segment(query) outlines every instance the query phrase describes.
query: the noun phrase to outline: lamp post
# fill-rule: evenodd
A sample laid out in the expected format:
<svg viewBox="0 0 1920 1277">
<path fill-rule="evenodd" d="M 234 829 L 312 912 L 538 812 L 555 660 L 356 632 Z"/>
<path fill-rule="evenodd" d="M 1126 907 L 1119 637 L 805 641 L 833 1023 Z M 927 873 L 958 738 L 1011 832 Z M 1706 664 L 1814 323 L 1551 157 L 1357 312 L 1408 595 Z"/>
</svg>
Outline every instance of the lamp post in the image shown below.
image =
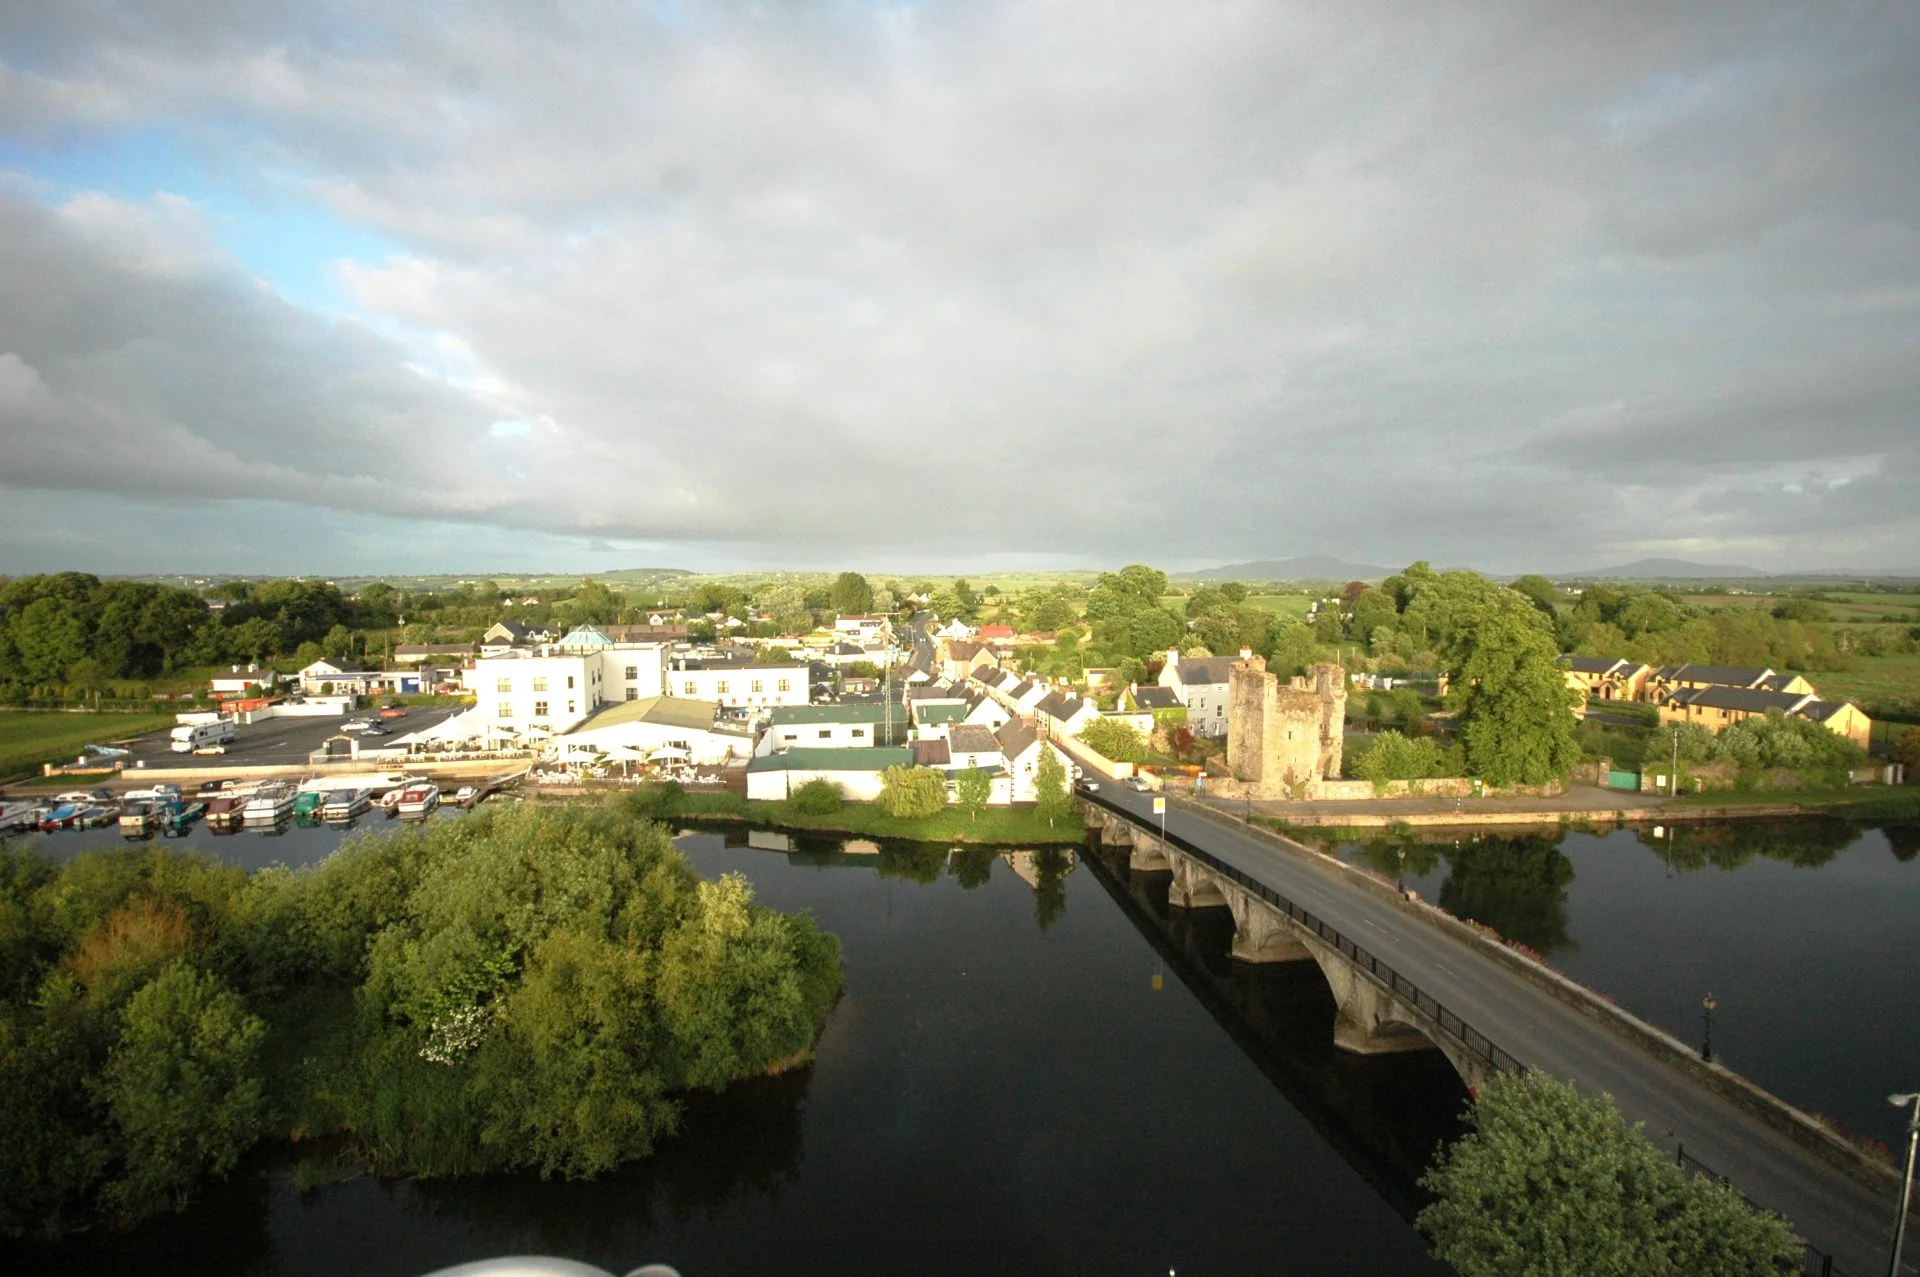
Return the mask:
<svg viewBox="0 0 1920 1277">
<path fill-rule="evenodd" d="M 1703 1012 L 1704 1036 L 1702 1055 L 1703 1062 L 1711 1062 L 1713 1057 L 1711 1046 L 1711 1015 L 1717 1004 L 1712 994 L 1709 992 L 1700 1000 Z"/>
<path fill-rule="evenodd" d="M 1907 1156 L 1899 1201 L 1888 1269 L 1889 1277 L 1899 1277 L 1908 1203 L 1914 1178 L 1916 1141 L 1920 1141 L 1920 1093 L 1891 1094 L 1888 1101 L 1897 1108 L 1912 1106 L 1914 1111 L 1909 1123 Z"/>
</svg>

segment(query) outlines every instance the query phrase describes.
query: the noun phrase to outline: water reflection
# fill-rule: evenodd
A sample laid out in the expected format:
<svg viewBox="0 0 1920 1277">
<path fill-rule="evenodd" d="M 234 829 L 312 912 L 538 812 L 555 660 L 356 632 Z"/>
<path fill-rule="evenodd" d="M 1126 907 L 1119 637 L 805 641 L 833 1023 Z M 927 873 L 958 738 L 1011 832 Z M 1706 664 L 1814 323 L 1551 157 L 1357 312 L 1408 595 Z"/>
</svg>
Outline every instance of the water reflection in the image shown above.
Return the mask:
<svg viewBox="0 0 1920 1277">
<path fill-rule="evenodd" d="M 1665 861 L 1672 873 L 1692 873 L 1708 867 L 1735 871 L 1759 857 L 1802 868 L 1817 868 L 1831 862 L 1838 854 L 1859 840 L 1860 828 L 1842 820 L 1802 819 L 1790 821 L 1725 822 L 1637 829 L 1635 838 Z"/>
<path fill-rule="evenodd" d="M 1429 878 L 1443 860 L 1448 870 L 1436 893 L 1439 905 L 1456 916 L 1479 922 L 1545 956 L 1572 948 L 1567 921 L 1568 890 L 1575 877 L 1574 866 L 1561 851 L 1559 834 L 1480 834 L 1464 840 L 1457 836 L 1383 835 L 1351 849 L 1352 857 L 1404 887 L 1408 881 Z"/>
</svg>

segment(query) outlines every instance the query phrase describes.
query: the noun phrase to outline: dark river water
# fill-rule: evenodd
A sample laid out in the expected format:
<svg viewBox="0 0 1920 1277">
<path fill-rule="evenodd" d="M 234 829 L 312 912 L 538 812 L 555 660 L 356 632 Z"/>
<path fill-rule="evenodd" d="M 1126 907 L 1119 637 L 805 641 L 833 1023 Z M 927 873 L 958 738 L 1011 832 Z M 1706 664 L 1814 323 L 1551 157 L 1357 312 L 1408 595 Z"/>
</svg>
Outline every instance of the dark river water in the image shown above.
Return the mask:
<svg viewBox="0 0 1920 1277">
<path fill-rule="evenodd" d="M 298 1150 L 264 1148 L 182 1214 L 121 1237 L 85 1237 L 20 1255 L 15 1271 L 411 1274 L 490 1255 L 546 1252 L 623 1272 L 647 1261 L 673 1263 L 686 1277 L 771 1273 L 1439 1273 L 1408 1220 L 1420 1201 L 1413 1183 L 1438 1141 L 1453 1136 L 1466 1092 L 1435 1052 L 1357 1060 L 1331 1048 L 1332 1001 L 1313 964 L 1234 965 L 1225 910 L 1169 914 L 1164 874 L 1139 876 L 1089 853 L 951 852 L 943 847 L 851 843 L 689 831 L 680 843 L 702 875 L 744 872 L 766 905 L 810 909 L 843 943 L 847 983 L 810 1068 L 690 1100 L 683 1134 L 648 1162 L 591 1183 L 543 1182 L 531 1176 L 395 1183 L 359 1177 L 302 1195 L 293 1186 Z M 1666 841 L 1629 833 L 1348 846 L 1342 852 L 1494 926 L 1684 1039 L 1698 1038 L 1700 994 L 1713 991 L 1715 1053 L 1789 1098 L 1884 1139 L 1894 1126 L 1884 1094 L 1920 1086 L 1920 969 L 1909 949 L 1920 904 L 1915 831 L 1801 825 L 1683 830 L 1669 869 Z M 187 841 L 237 864 L 306 863 L 334 847 L 336 831 L 293 827 L 280 836 L 196 834 Z M 50 837 L 56 853 L 119 841 L 99 832 Z"/>
</svg>

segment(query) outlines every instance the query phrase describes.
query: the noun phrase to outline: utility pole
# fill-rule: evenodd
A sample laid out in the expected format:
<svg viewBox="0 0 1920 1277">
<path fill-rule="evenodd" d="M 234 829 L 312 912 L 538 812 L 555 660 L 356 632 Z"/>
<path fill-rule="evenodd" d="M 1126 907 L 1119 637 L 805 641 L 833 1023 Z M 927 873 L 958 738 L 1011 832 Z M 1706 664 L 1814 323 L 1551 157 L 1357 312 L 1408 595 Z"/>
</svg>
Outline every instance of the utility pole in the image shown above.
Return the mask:
<svg viewBox="0 0 1920 1277">
<path fill-rule="evenodd" d="M 1914 1177 L 1916 1143 L 1920 1141 L 1920 1093 L 1889 1095 L 1889 1102 L 1897 1107 L 1913 1106 L 1914 1112 L 1909 1124 L 1907 1153 L 1888 1270 L 1889 1277 L 1899 1277 L 1908 1205 Z"/>
</svg>

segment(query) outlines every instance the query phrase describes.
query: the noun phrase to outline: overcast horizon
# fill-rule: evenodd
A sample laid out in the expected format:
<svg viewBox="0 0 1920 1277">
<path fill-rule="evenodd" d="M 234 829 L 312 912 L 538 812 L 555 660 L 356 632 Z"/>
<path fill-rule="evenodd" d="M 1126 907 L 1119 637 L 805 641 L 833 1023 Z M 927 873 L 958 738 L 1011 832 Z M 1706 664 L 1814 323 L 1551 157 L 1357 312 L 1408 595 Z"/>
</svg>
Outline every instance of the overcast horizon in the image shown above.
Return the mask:
<svg viewBox="0 0 1920 1277">
<path fill-rule="evenodd" d="M 1138 560 L 1173 570 L 1303 555 L 1559 573 L 1663 556 L 1782 572 L 1920 570 L 1920 5 L 1619 6 L 1188 3 L 471 4 L 453 12 L 391 5 L 184 0 L 143 6 L 78 2 L 0 9 L 0 571 L 334 575 L 622 570 L 1090 570 Z"/>
</svg>

